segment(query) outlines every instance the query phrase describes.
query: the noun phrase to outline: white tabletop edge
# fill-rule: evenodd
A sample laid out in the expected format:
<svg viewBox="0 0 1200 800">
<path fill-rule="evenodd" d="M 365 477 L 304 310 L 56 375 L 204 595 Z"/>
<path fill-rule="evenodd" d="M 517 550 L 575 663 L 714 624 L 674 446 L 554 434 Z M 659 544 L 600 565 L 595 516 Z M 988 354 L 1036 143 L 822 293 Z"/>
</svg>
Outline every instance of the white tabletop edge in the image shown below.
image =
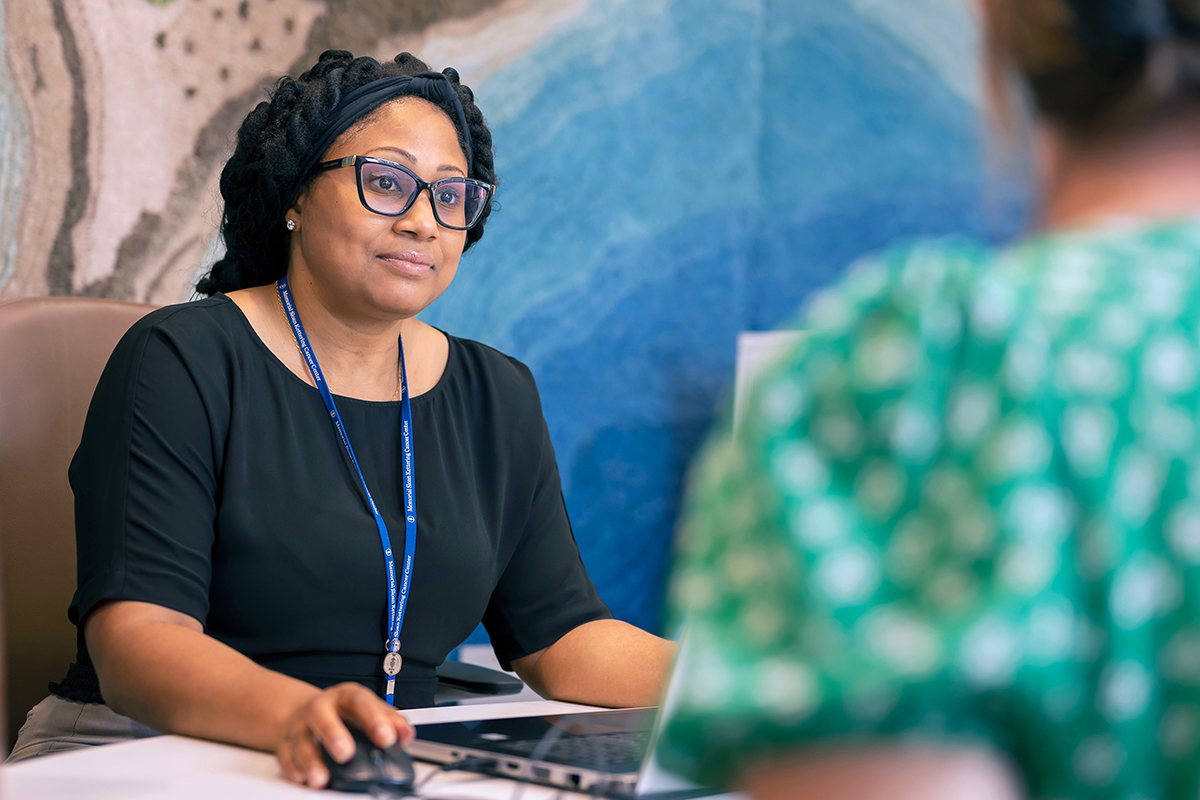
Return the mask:
<svg viewBox="0 0 1200 800">
<path fill-rule="evenodd" d="M 541 701 L 502 702 L 476 705 L 446 706 L 403 710 L 403 715 L 414 725 L 434 723 L 467 721 L 538 716 L 548 714 L 575 713 L 602 710 L 594 706 L 554 701 L 540 700 Z"/>
<path fill-rule="evenodd" d="M 82 797 L 99 800 L 197 800 L 218 797 L 224 800 L 289 800 L 332 796 L 285 782 L 273 755 L 235 746 L 181 736 L 166 735 L 49 755 L 0 767 L 0 796 L 7 800 L 78 800 Z M 599 709 L 589 706 L 551 701 L 519 702 L 412 709 L 402 712 L 415 724 L 571 713 Z M 509 796 L 513 784 L 505 780 L 489 780 L 462 773 L 445 773 L 432 782 L 428 796 L 436 796 L 440 791 L 452 790 L 457 798 Z M 549 800 L 554 792 L 528 786 L 527 800 Z M 418 761 L 418 778 L 436 768 Z"/>
</svg>

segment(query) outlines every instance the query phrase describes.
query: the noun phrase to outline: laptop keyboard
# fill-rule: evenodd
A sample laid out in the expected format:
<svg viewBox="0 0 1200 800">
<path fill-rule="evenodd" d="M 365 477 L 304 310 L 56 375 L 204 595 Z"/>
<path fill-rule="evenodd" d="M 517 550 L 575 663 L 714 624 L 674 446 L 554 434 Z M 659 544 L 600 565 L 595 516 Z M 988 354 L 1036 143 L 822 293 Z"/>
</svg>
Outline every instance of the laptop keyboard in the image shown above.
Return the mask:
<svg viewBox="0 0 1200 800">
<path fill-rule="evenodd" d="M 551 760 L 562 763 L 591 764 L 597 767 L 639 760 L 648 748 L 650 731 L 600 732 L 586 736 L 564 735 L 538 757 L 543 760 Z M 532 756 L 541 744 L 542 740 L 510 740 L 496 742 L 491 746 L 497 750 L 524 756 Z"/>
</svg>

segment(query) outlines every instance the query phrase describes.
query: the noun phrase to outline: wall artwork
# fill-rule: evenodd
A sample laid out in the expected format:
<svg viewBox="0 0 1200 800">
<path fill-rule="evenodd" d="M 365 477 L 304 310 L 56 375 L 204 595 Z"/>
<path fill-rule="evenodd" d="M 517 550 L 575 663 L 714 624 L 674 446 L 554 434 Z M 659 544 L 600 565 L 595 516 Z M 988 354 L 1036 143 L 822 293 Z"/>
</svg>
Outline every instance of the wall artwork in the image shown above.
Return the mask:
<svg viewBox="0 0 1200 800">
<path fill-rule="evenodd" d="M 199 273 L 219 255 L 217 177 L 238 123 L 283 72 L 299 73 L 330 47 L 387 58 L 408 49 L 438 69 L 453 65 L 472 88 L 494 131 L 499 205 L 480 244 L 465 256 L 453 285 L 422 317 L 449 332 L 487 343 L 528 363 L 539 383 L 577 538 L 589 571 L 616 615 L 657 632 L 673 527 L 687 463 L 728 400 L 737 331 L 786 326 L 811 290 L 834 279 L 854 258 L 908 236 L 949 234 L 1003 241 L 1023 222 L 1021 180 L 993 166 L 980 125 L 981 94 L 974 28 L 964 0 L 146 0 L 2 0 L 0 58 L 0 300 L 27 295 L 88 295 L 167 303 L 187 301 Z"/>
</svg>

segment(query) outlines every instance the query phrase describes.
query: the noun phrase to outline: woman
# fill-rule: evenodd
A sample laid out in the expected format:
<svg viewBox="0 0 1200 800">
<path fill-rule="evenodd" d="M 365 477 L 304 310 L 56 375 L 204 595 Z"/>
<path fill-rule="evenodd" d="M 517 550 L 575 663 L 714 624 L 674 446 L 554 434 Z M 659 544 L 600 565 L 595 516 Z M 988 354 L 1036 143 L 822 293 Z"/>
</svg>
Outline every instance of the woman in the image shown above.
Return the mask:
<svg viewBox="0 0 1200 800">
<path fill-rule="evenodd" d="M 246 118 L 221 180 L 227 253 L 197 285 L 209 299 L 155 311 L 126 334 L 101 379 L 70 474 L 76 494 L 79 586 L 69 614 L 80 628 L 79 661 L 23 728 L 12 757 L 157 731 L 180 733 L 276 751 L 287 779 L 322 787 L 328 778 L 317 743 L 345 762 L 354 748 L 345 724 L 358 724 L 382 747 L 412 738 L 411 727 L 390 708 L 432 704 L 436 666 L 483 619 L 501 661 L 547 697 L 615 705 L 656 703 L 673 645 L 612 619 L 582 567 L 564 507 L 554 458 L 532 377 L 525 366 L 483 345 L 449 336 L 414 318 L 451 284 L 462 252 L 482 236 L 494 188 L 491 136 L 469 90 L 451 69 L 439 74 L 406 53 L 385 64 L 333 50 L 297 80 L 287 78 Z"/>
<path fill-rule="evenodd" d="M 924 242 L 867 261 L 812 303 L 804 350 L 777 364 L 757 388 L 738 441 L 716 436 L 693 476 L 672 592 L 677 613 L 691 608 L 680 704 L 668 728 L 669 761 L 695 777 L 742 787 L 755 796 L 1155 798 L 1195 797 L 1200 786 L 1200 488 L 1200 109 L 1200 6 L 1178 0 L 995 0 L 982 4 L 994 66 L 1015 71 L 1035 105 L 1042 189 L 1041 232 L 1000 254 L 956 241 Z"/>
</svg>

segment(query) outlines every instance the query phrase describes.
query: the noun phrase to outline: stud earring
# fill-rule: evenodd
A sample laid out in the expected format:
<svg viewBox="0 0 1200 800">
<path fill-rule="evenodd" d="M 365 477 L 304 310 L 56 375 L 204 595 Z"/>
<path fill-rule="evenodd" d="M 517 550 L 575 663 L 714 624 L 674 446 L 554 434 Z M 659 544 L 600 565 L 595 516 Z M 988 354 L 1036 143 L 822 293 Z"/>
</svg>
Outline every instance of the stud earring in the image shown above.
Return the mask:
<svg viewBox="0 0 1200 800">
<path fill-rule="evenodd" d="M 288 231 L 295 231 L 297 226 L 296 222 L 289 218 L 286 222 L 286 227 Z"/>
</svg>

